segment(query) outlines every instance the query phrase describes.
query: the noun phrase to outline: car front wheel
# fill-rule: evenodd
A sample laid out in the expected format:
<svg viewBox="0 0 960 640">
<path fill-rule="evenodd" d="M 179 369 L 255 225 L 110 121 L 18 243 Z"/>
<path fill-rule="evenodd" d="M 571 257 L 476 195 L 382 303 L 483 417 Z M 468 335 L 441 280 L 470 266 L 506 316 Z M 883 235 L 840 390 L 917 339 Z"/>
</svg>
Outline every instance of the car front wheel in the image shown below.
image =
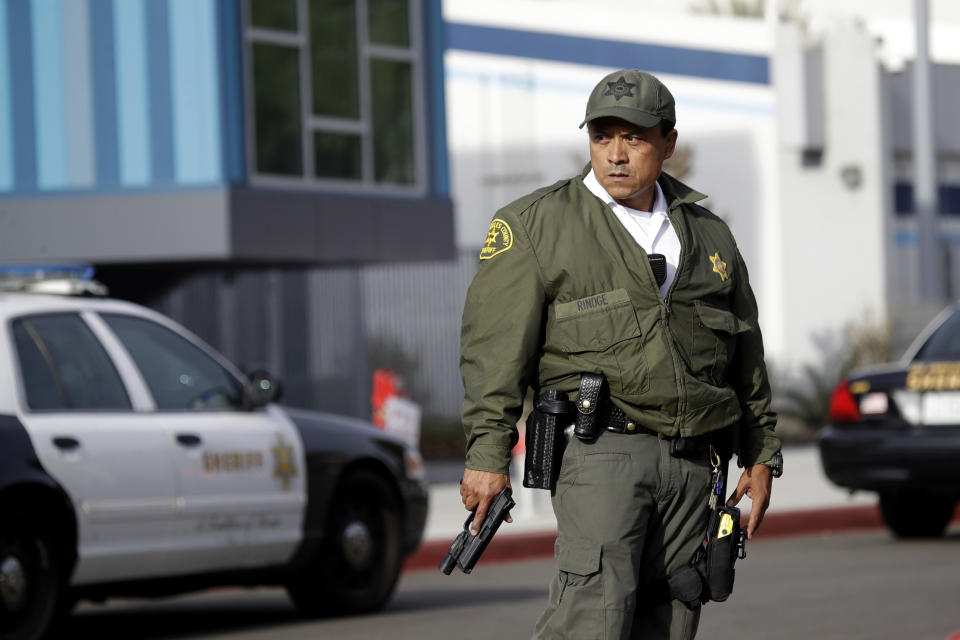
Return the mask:
<svg viewBox="0 0 960 640">
<path fill-rule="evenodd" d="M 401 516 L 399 502 L 394 489 L 380 476 L 370 471 L 362 470 L 350 474 L 341 484 L 335 495 L 328 518 L 322 551 L 308 569 L 288 584 L 288 591 L 297 608 L 306 615 L 337 615 L 363 613 L 382 608 L 394 590 L 402 563 Z"/>
<path fill-rule="evenodd" d="M 880 508 L 884 521 L 897 537 L 904 538 L 937 537 L 942 536 L 953 514 L 955 503 L 953 499 L 916 492 L 885 492 L 880 494 Z"/>
<path fill-rule="evenodd" d="M 53 621 L 62 587 L 58 556 L 50 528 L 28 514 L 17 510 L 5 513 L 0 523 L 0 637 L 9 640 L 32 640 L 42 637 Z"/>
</svg>

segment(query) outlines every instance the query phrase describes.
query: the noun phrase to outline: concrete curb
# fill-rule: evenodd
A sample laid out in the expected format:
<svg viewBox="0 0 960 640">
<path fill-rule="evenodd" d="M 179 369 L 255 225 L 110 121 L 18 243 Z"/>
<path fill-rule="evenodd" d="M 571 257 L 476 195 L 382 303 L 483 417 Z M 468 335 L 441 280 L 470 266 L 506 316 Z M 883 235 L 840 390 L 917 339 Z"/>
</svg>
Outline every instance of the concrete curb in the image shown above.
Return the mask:
<svg viewBox="0 0 960 640">
<path fill-rule="evenodd" d="M 852 531 L 879 530 L 885 528 L 878 506 L 873 505 L 825 508 L 767 513 L 756 537 L 751 543 L 794 536 L 822 535 Z M 481 561 L 484 565 L 553 556 L 556 530 L 502 535 L 495 537 L 483 554 Z M 451 544 L 452 540 L 427 540 L 404 562 L 403 571 L 437 570 Z M 952 518 L 952 523 L 960 523 L 960 506 Z"/>
</svg>

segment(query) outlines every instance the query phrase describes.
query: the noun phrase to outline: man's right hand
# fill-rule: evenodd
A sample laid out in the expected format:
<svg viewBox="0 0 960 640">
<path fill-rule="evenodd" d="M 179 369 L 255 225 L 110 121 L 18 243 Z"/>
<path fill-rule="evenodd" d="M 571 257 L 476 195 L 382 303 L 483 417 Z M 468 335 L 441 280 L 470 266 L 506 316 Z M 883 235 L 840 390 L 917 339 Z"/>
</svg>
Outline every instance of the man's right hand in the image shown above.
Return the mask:
<svg viewBox="0 0 960 640">
<path fill-rule="evenodd" d="M 476 507 L 476 513 L 470 527 L 471 534 L 476 536 L 485 518 L 491 502 L 504 488 L 511 486 L 509 476 L 505 474 L 474 470 L 467 468 L 464 472 L 460 486 L 461 499 L 466 509 L 471 512 Z M 505 520 L 512 523 L 512 518 L 508 515 Z"/>
</svg>

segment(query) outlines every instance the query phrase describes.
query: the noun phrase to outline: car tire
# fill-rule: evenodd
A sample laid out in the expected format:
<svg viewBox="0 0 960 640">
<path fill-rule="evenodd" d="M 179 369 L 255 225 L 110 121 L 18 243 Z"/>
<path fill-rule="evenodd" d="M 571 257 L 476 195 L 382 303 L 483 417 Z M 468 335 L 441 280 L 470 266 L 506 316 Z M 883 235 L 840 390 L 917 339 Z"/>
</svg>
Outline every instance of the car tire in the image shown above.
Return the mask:
<svg viewBox="0 0 960 640">
<path fill-rule="evenodd" d="M 4 513 L 0 526 L 0 636 L 6 640 L 33 640 L 43 637 L 50 627 L 58 611 L 58 603 L 64 586 L 60 557 L 51 526 L 22 510 L 14 509 Z"/>
<path fill-rule="evenodd" d="M 898 538 L 910 538 L 939 537 L 943 535 L 954 511 L 955 501 L 951 499 L 919 492 L 885 492 L 880 494 L 880 507 L 883 520 Z"/>
<path fill-rule="evenodd" d="M 381 609 L 393 593 L 402 564 L 401 512 L 399 499 L 394 488 L 380 476 L 368 470 L 359 470 L 346 477 L 335 493 L 327 521 L 324 543 L 318 556 L 305 571 L 287 585 L 288 593 L 300 612 L 307 616 L 357 614 Z"/>
</svg>

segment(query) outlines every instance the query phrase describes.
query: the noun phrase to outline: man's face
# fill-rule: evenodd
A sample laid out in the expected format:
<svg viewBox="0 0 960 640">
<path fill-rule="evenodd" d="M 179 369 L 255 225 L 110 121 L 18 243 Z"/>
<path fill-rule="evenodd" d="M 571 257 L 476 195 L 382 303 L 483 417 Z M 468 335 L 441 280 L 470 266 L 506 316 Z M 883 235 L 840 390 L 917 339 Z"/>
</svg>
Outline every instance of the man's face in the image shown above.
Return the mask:
<svg viewBox="0 0 960 640">
<path fill-rule="evenodd" d="M 592 168 L 600 184 L 618 203 L 631 208 L 647 211 L 652 209 L 656 192 L 654 185 L 661 172 L 663 162 L 673 155 L 678 133 L 675 129 L 663 137 L 660 124 L 650 127 L 643 128 L 618 118 L 606 117 L 597 119 L 588 123 Z"/>
</svg>

